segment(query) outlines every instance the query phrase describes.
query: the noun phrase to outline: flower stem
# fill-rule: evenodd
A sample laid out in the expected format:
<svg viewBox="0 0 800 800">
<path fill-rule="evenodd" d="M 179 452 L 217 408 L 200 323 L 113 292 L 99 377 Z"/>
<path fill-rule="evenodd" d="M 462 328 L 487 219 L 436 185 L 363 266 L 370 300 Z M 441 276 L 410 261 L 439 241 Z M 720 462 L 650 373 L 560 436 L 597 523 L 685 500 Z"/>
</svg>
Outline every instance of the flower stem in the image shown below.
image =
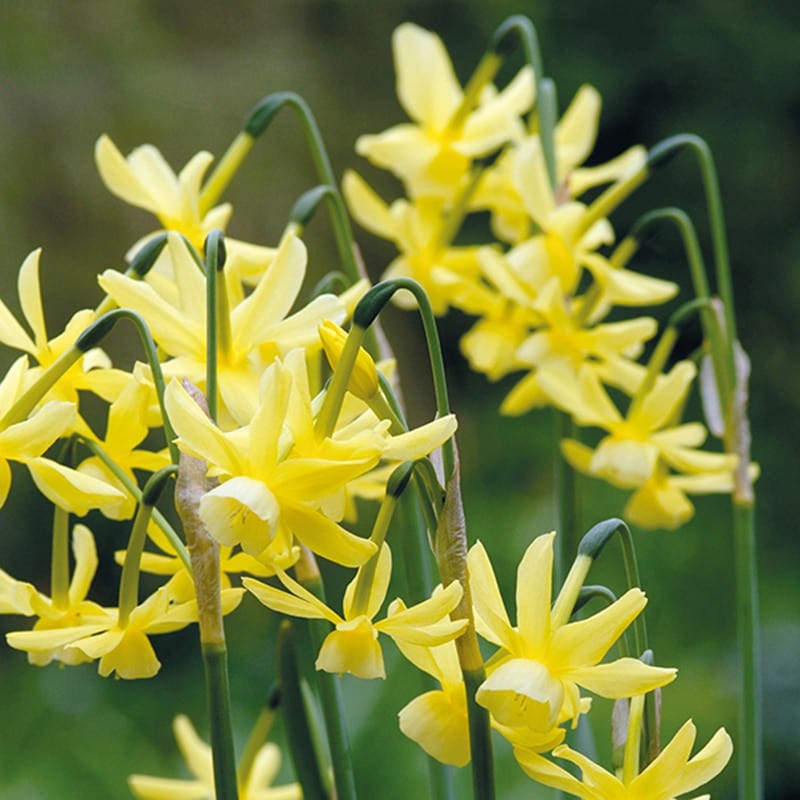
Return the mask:
<svg viewBox="0 0 800 800">
<path fill-rule="evenodd" d="M 555 449 L 554 456 L 554 478 L 557 506 L 557 528 L 560 534 L 556 537 L 555 558 L 555 573 L 558 579 L 563 575 L 566 561 L 565 554 L 572 554 L 577 546 L 579 536 L 581 512 L 577 473 L 566 460 L 560 450 L 560 443 L 563 439 L 576 437 L 576 426 L 569 414 L 554 408 Z"/>
<path fill-rule="evenodd" d="M 255 138 L 245 131 L 241 131 L 235 138 L 218 162 L 202 189 L 199 200 L 199 213 L 202 218 L 219 199 L 242 164 L 255 143 Z"/>
<path fill-rule="evenodd" d="M 331 214 L 333 229 L 339 257 L 345 272 L 352 283 L 358 281 L 360 276 L 354 250 L 354 239 L 350 223 L 320 130 L 311 109 L 302 97 L 292 92 L 276 92 L 261 100 L 253 110 L 245 126 L 245 132 L 254 138 L 261 135 L 281 108 L 287 106 L 294 108 L 300 119 L 320 183 L 331 188 Z"/>
<path fill-rule="evenodd" d="M 304 800 L 328 800 L 330 796 L 325 785 L 325 779 L 318 759 L 302 685 L 302 674 L 297 656 L 296 630 L 291 620 L 284 620 L 280 625 L 277 650 L 279 682 L 284 725 L 290 753 L 298 781 L 301 786 Z"/>
<path fill-rule="evenodd" d="M 754 503 L 734 503 L 733 510 L 736 573 L 737 579 L 737 632 L 739 643 L 742 674 L 742 694 L 739 712 L 740 733 L 739 754 L 739 781 L 741 796 L 745 800 L 759 800 L 763 795 L 762 708 L 760 673 L 760 634 L 754 513 Z"/>
<path fill-rule="evenodd" d="M 209 710 L 216 800 L 238 800 L 238 790 L 236 766 L 231 720 L 230 699 L 227 658 L 227 648 L 224 640 L 220 642 L 202 642 L 201 646 L 205 672 L 205 684 Z"/>
<path fill-rule="evenodd" d="M 244 783 L 245 779 L 249 776 L 258 753 L 267 740 L 272 729 L 280 702 L 280 692 L 276 684 L 274 685 L 268 695 L 267 701 L 258 718 L 252 730 L 239 763 L 237 774 L 240 783 Z"/>
<path fill-rule="evenodd" d="M 54 509 L 51 570 L 51 595 L 54 606 L 58 609 L 67 609 L 69 605 L 69 513 L 58 506 Z"/>
<path fill-rule="evenodd" d="M 223 272 L 226 257 L 223 234 L 218 230 L 213 230 L 207 238 L 205 245 L 206 307 L 206 393 L 210 419 L 216 423 L 218 415 L 218 367 L 219 353 L 229 354 L 231 345 L 230 318 Z M 223 278 L 221 288 L 219 278 Z"/>
<path fill-rule="evenodd" d="M 352 764 L 350 740 L 346 724 L 346 716 L 340 681 L 337 675 L 323 671 L 318 672 L 320 698 L 333 768 L 336 800 L 356 800 L 357 795 Z M 296 577 L 301 584 L 324 603 L 326 601 L 324 585 L 312 553 L 303 547 L 300 560 L 295 566 Z M 328 623 L 324 620 L 308 620 L 314 649 L 318 652 L 329 630 Z"/>
</svg>

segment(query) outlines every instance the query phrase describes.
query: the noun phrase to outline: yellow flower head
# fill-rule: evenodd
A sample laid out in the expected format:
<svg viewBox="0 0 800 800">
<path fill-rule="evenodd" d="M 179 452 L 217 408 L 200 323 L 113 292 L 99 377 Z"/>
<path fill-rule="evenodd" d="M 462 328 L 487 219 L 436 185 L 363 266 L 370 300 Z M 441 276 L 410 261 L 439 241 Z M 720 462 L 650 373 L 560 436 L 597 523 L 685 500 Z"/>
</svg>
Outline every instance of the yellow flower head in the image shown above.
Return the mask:
<svg viewBox="0 0 800 800">
<path fill-rule="evenodd" d="M 510 140 L 520 138 L 525 130 L 519 117 L 531 107 L 535 92 L 533 72 L 530 67 L 524 67 L 500 94 L 487 86 L 481 94 L 477 107 L 458 114 L 464 96 L 445 48 L 438 36 L 411 23 L 404 23 L 395 30 L 392 39 L 398 98 L 412 122 L 398 125 L 380 134 L 360 136 L 356 144 L 356 151 L 378 166 L 390 170 L 403 181 L 410 197 L 433 195 L 449 197 L 462 183 L 473 159 L 489 155 Z"/>
<path fill-rule="evenodd" d="M 584 620 L 562 623 L 551 615 L 551 593 L 554 533 L 538 537 L 529 547 L 518 567 L 516 590 L 518 625 L 513 627 L 508 618 L 488 556 L 480 543 L 472 547 L 467 558 L 478 633 L 501 648 L 490 662 L 487 678 L 476 693 L 477 702 L 487 708 L 500 725 L 529 728 L 540 733 L 548 732 L 562 719 L 572 719 L 574 725 L 582 710 L 579 686 L 604 697 L 619 698 L 647 692 L 674 680 L 675 670 L 648 666 L 633 658 L 621 658 L 609 663 L 600 663 L 610 648 L 645 606 L 646 598 L 640 589 L 632 589 L 607 608 Z"/>
<path fill-rule="evenodd" d="M 384 661 L 377 634 L 384 633 L 398 642 L 402 641 L 420 645 L 435 646 L 454 639 L 464 631 L 466 620 L 450 621 L 448 616 L 461 599 L 462 589 L 458 582 L 451 583 L 446 589 L 438 588 L 429 599 L 408 608 L 399 599 L 390 604 L 387 618 L 373 622 L 385 599 L 391 575 L 391 553 L 385 542 L 381 548 L 364 608 L 356 608 L 355 599 L 360 570 L 348 585 L 343 602 L 343 617 L 337 613 L 282 571 L 276 572 L 286 592 L 246 577 L 242 582 L 264 605 L 275 611 L 297 617 L 329 620 L 336 628 L 325 638 L 316 662 L 317 669 L 335 673 L 349 673 L 362 678 L 385 678 Z"/>
<path fill-rule="evenodd" d="M 629 781 L 623 780 L 594 763 L 585 756 L 565 745 L 555 748 L 553 756 L 569 761 L 581 770 L 580 779 L 554 763 L 533 752 L 516 748 L 515 756 L 525 772 L 535 780 L 585 800 L 672 800 L 705 784 L 722 771 L 732 755 L 732 740 L 723 727 L 719 729 L 707 744 L 694 757 L 690 757 L 696 736 L 696 728 L 691 721 L 687 721 L 655 760 Z"/>
</svg>

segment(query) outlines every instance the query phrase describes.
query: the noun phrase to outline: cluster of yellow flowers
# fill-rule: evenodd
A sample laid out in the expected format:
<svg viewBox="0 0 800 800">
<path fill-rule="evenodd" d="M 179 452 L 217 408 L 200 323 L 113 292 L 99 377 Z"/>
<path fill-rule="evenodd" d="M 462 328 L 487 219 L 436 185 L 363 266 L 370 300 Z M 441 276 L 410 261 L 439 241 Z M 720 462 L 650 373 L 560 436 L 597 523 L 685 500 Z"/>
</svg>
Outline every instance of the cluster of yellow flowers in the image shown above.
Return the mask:
<svg viewBox="0 0 800 800">
<path fill-rule="evenodd" d="M 607 163 L 585 167 L 597 137 L 601 100 L 595 89 L 583 85 L 547 139 L 541 129 L 535 80 L 528 66 L 500 93 L 490 83 L 474 86 L 482 71 L 478 68 L 466 94 L 460 87 L 445 49 L 437 35 L 406 23 L 394 32 L 393 43 L 398 99 L 412 121 L 357 140 L 356 152 L 400 178 L 406 197 L 386 205 L 357 173 L 346 173 L 343 186 L 353 217 L 367 230 L 394 243 L 400 252 L 383 277 L 406 275 L 423 284 L 438 315 L 452 307 L 479 318 L 461 340 L 461 348 L 471 367 L 495 381 L 513 373 L 525 373 L 502 402 L 502 414 L 517 415 L 548 404 L 569 413 L 578 425 L 601 430 L 605 435 L 593 449 L 569 438 L 563 442 L 563 456 L 577 470 L 633 492 L 623 516 L 645 528 L 676 528 L 694 514 L 687 494 L 731 492 L 736 456 L 699 450 L 708 435 L 702 423 L 679 424 L 696 369 L 691 362 L 681 362 L 652 385 L 646 368 L 636 362 L 658 330 L 653 317 L 607 321 L 614 308 L 655 306 L 676 296 L 678 285 L 625 268 L 633 252 L 626 246 L 607 254 L 616 237 L 608 216 L 646 177 L 648 169 L 646 149 L 636 145 Z M 468 214 L 488 211 L 495 241 L 482 246 L 453 244 Z M 630 407 L 623 413 L 609 397 L 606 386 L 622 392 Z M 613 186 L 589 203 L 578 198 L 611 182 Z"/>
<path fill-rule="evenodd" d="M 471 761 L 470 704 L 459 637 L 479 635 L 495 650 L 482 664 L 475 699 L 531 778 L 588 799 L 667 798 L 693 789 L 715 776 L 731 758 L 731 740 L 722 728 L 693 759 L 694 728 L 690 721 L 645 769 L 638 751 L 644 696 L 671 682 L 677 673 L 630 656 L 603 661 L 645 607 L 645 594 L 636 586 L 592 616 L 572 616 L 593 557 L 581 552 L 553 601 L 553 533 L 535 538 L 518 565 L 515 625 L 510 621 L 487 551 L 479 541 L 465 555 L 466 570 L 408 605 L 398 597 L 382 612 L 392 580 L 393 560 L 387 536 L 401 494 L 414 476 L 431 538 L 440 536 L 455 468 L 437 469 L 428 457 L 451 440 L 458 424 L 450 413 L 408 430 L 391 389 L 392 362 L 376 362 L 363 347 L 359 309 L 377 296 L 366 280 L 295 306 L 306 276 L 307 251 L 294 220 L 274 248 L 222 237 L 233 208 L 218 202 L 228 161 L 207 177 L 212 155 L 201 151 L 176 175 L 153 146 L 139 147 L 126 157 L 103 135 L 94 151 L 101 179 L 114 195 L 157 216 L 161 227 L 132 246 L 126 271 L 105 270 L 97 279 L 104 296 L 97 308 L 78 311 L 59 335 L 49 336 L 41 303 L 38 250 L 27 257 L 19 272 L 19 304 L 28 329 L 0 301 L 0 342 L 23 353 L 0 382 L 0 505 L 10 493 L 10 460 L 22 463 L 54 509 L 51 595 L 0 570 L 0 612 L 33 618 L 33 629 L 9 633 L 6 640 L 35 664 L 97 662 L 101 676 L 152 678 L 161 666 L 149 639 L 199 621 L 202 640 L 209 579 L 221 614 L 234 612 L 246 590 L 277 614 L 330 623 L 316 655 L 317 670 L 368 679 L 386 677 L 380 634 L 392 639 L 406 659 L 440 684 L 399 710 L 399 728 L 436 760 L 461 767 Z M 538 79 L 527 66 L 500 92 L 490 84 L 496 64 L 491 57 L 462 91 L 440 39 L 407 23 L 393 37 L 400 100 L 413 122 L 358 140 L 357 151 L 402 180 L 407 197 L 386 206 L 355 172 L 345 175 L 344 192 L 356 221 L 399 246 L 387 277 L 414 278 L 425 289 L 436 314 L 454 307 L 480 317 L 461 344 L 472 366 L 495 380 L 520 369 L 527 373 L 506 398 L 502 410 L 513 415 L 550 402 L 607 435 L 593 450 L 573 439 L 563 442 L 564 455 L 576 468 L 635 491 L 626 513 L 639 524 L 675 526 L 693 513 L 685 492 L 729 491 L 737 458 L 698 450 L 707 433 L 700 423 L 678 424 L 696 368 L 683 361 L 662 376 L 634 362 L 657 329 L 653 318 L 604 322 L 613 307 L 661 304 L 676 294 L 676 285 L 627 270 L 623 259 L 601 254 L 615 237 L 607 216 L 645 169 L 645 152 L 637 146 L 601 167 L 582 167 L 596 139 L 600 100 L 595 90 L 583 86 L 554 131 L 551 153 L 533 113 Z M 623 776 L 614 777 L 562 742 L 592 705 L 585 692 L 631 702 Z M 116 554 L 122 569 L 118 606 L 109 608 L 90 599 L 98 559 L 92 532 L 80 522 L 72 530 L 73 567 L 69 557 L 69 520 L 95 509 L 114 521 L 134 520 L 127 548 Z M 211 752 L 185 718 L 177 717 L 174 732 L 196 778 L 187 782 L 132 775 L 130 787 L 138 797 L 214 796 Z M 215 553 L 209 574 L 198 568 L 199 546 L 181 510 L 183 538 L 155 507 L 162 485 L 177 472 L 179 482 L 199 462 L 200 484 L 193 510 Z M 298 798 L 298 785 L 271 788 L 281 757 L 275 745 L 264 744 L 239 779 L 242 798 Z M 126 370 L 114 367 L 99 343 L 119 317 L 135 322 L 149 357 Z M 327 603 L 303 578 L 316 570 L 316 556 L 356 571 L 339 603 Z M 453 243 L 468 213 L 488 210 L 499 243 L 461 248 Z M 357 500 L 380 500 L 369 538 L 350 530 Z M 84 417 L 87 393 L 108 404 L 103 436 Z M 161 587 L 140 600 L 139 571 L 164 577 Z M 613 182 L 616 187 L 590 204 L 577 200 L 586 190 Z M 633 399 L 623 416 L 605 387 L 620 389 Z M 544 755 L 570 760 L 584 773 L 580 781 Z"/>
</svg>

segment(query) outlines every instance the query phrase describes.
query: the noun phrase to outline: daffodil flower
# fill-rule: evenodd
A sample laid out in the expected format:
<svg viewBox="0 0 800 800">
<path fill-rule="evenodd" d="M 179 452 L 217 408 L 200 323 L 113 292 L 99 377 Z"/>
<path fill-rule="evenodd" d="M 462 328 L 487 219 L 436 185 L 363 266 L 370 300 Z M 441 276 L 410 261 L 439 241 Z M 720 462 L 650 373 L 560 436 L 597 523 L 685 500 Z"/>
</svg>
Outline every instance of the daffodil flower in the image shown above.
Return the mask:
<svg viewBox="0 0 800 800">
<path fill-rule="evenodd" d="M 688 720 L 663 750 L 641 773 L 628 780 L 621 779 L 594 763 L 589 758 L 565 745 L 556 748 L 551 755 L 571 762 L 581 771 L 580 779 L 554 763 L 531 751 L 515 748 L 515 755 L 523 770 L 534 780 L 585 800 L 672 800 L 703 785 L 719 774 L 729 761 L 733 750 L 731 738 L 723 728 L 719 729 L 705 746 L 691 758 L 690 754 L 696 738 L 696 726 Z"/>
<path fill-rule="evenodd" d="M 107 135 L 102 135 L 95 145 L 95 162 L 104 184 L 110 192 L 130 204 L 150 212 L 158 218 L 164 230 L 177 232 L 187 237 L 198 252 L 202 251 L 205 238 L 213 229 L 226 230 L 233 208 L 228 202 L 202 213 L 200 206 L 200 196 L 203 178 L 213 159 L 210 153 L 202 151 L 193 156 L 179 174 L 175 174 L 158 149 L 151 145 L 139 146 L 125 158 Z M 226 237 L 226 247 L 228 254 L 228 269 L 239 278 L 252 282 L 258 279 L 274 258 L 276 250 Z M 129 252 L 129 258 L 150 238 L 160 231 L 156 231 L 135 244 Z"/>
<path fill-rule="evenodd" d="M 100 630 L 71 641 L 68 647 L 78 650 L 93 660 L 99 659 L 98 671 L 101 676 L 106 677 L 113 673 L 119 678 L 128 679 L 148 678 L 156 675 L 161 666 L 148 636 L 178 631 L 197 620 L 197 601 L 176 602 L 169 583 L 162 586 L 132 610 L 126 623 L 121 622 L 118 615 Z M 226 589 L 221 592 L 222 613 L 227 614 L 234 610 L 241 600 L 243 589 Z"/>
<path fill-rule="evenodd" d="M 479 542 L 469 550 L 468 564 L 477 628 L 480 635 L 501 648 L 487 665 L 488 677 L 475 694 L 477 702 L 488 709 L 500 725 L 529 728 L 538 733 L 548 732 L 562 719 L 571 719 L 574 726 L 582 709 L 579 686 L 607 698 L 621 698 L 645 693 L 673 681 L 676 670 L 648 666 L 633 658 L 621 658 L 609 663 L 600 663 L 609 650 L 647 603 L 640 589 L 631 589 L 609 607 L 586 619 L 574 622 L 557 620 L 551 610 L 551 593 L 554 533 L 539 536 L 529 547 L 518 567 L 516 596 L 518 626 L 511 626 L 488 556 Z"/>
<path fill-rule="evenodd" d="M 61 603 L 38 591 L 33 585 L 15 580 L 0 570 L 0 613 L 39 617 L 32 630 L 6 634 L 9 646 L 28 652 L 29 663 L 43 666 L 54 660 L 71 665 L 90 660 L 86 654 L 68 647 L 71 642 L 113 623 L 116 609 L 107 609 L 86 598 L 96 572 L 98 561 L 94 539 L 89 529 L 82 525 L 76 525 L 73 531 L 73 550 L 75 564 L 66 599 Z M 61 634 L 68 630 L 66 637 Z"/>
<path fill-rule="evenodd" d="M 569 411 L 580 425 L 598 427 L 608 433 L 593 450 L 574 439 L 562 441 L 562 452 L 573 467 L 587 474 L 601 478 L 620 488 L 637 490 L 625 510 L 625 517 L 642 526 L 674 528 L 688 520 L 695 510 L 685 494 L 731 491 L 737 459 L 734 455 L 699 450 L 708 436 L 704 425 L 697 422 L 679 424 L 680 415 L 697 370 L 691 362 L 679 362 L 665 375 L 659 376 L 650 390 L 633 402 L 626 415 L 622 415 L 603 387 L 597 372 L 583 369 L 576 380 L 556 375 L 547 375 L 540 382 L 551 398 L 562 408 Z M 619 365 L 611 359 L 606 362 L 604 373 L 613 379 Z M 616 379 L 616 384 L 625 384 L 629 378 L 623 369 Z"/>
<path fill-rule="evenodd" d="M 469 109 L 462 119 L 453 120 L 465 98 L 445 48 L 438 36 L 411 23 L 404 23 L 394 30 L 392 40 L 398 99 L 412 122 L 395 126 L 380 134 L 360 136 L 356 144 L 356 151 L 379 167 L 390 170 L 403 181 L 410 196 L 451 196 L 460 186 L 473 159 L 489 155 L 507 142 L 521 137 L 525 131 L 519 116 L 530 108 L 535 92 L 533 71 L 530 67 L 524 67 L 502 92 L 498 93 L 486 86 L 475 109 Z"/>
<path fill-rule="evenodd" d="M 331 509 L 326 500 L 341 494 L 348 481 L 368 473 L 382 458 L 404 460 L 420 458 L 440 446 L 454 432 L 456 424 L 452 415 L 396 437 L 388 435 L 389 421 L 378 421 L 371 413 L 357 418 L 327 437 L 318 436 L 314 426 L 315 405 L 309 393 L 305 361 L 301 350 L 287 356 L 286 365 L 276 360 L 264 371 L 261 399 L 250 424 L 226 434 L 211 422 L 176 381 L 166 391 L 166 403 L 181 449 L 208 462 L 211 474 L 222 482 L 202 497 L 199 513 L 213 537 L 223 545 L 240 545 L 247 554 L 258 556 L 277 538 L 288 550 L 296 538 L 317 554 L 346 566 L 360 566 L 376 551 L 373 543 L 349 532 L 326 514 Z M 343 503 L 334 503 L 337 513 L 343 513 Z"/>
<path fill-rule="evenodd" d="M 645 149 L 637 145 L 608 162 L 592 167 L 581 167 L 594 148 L 598 131 L 601 98 L 593 87 L 585 85 L 580 88 L 554 129 L 554 143 L 557 185 L 553 192 L 541 154 L 541 143 L 536 133 L 506 149 L 493 165 L 485 171 L 470 203 L 471 207 L 478 210 L 487 209 L 492 212 L 492 226 L 499 238 L 514 245 L 532 236 L 542 215 L 530 215 L 531 208 L 541 208 L 540 203 L 545 202 L 553 208 L 573 200 L 591 188 L 616 180 L 642 164 L 645 158 Z M 536 173 L 534 184 L 529 186 L 520 174 L 520 161 L 533 158 Z"/>
<path fill-rule="evenodd" d="M 251 294 L 244 298 L 238 279 L 221 282 L 219 290 L 228 292 L 229 321 L 223 322 L 230 327 L 229 346 L 218 351 L 218 385 L 224 410 L 240 425 L 248 423 L 253 414 L 257 402 L 259 380 L 265 366 L 277 355 L 282 356 L 297 347 L 320 348 L 317 328 L 324 318 L 342 322 L 345 316 L 344 304 L 332 295 L 322 295 L 294 314 L 289 314 L 304 280 L 307 259 L 305 245 L 295 236 L 290 234 L 284 238 L 272 264 L 259 280 Z M 186 378 L 201 388 L 205 383 L 207 350 L 206 337 L 206 293 L 205 278 L 189 255 L 181 239 L 170 235 L 166 249 L 171 255 L 175 271 L 175 281 L 172 286 L 161 279 L 151 285 L 145 281 L 134 280 L 114 270 L 108 270 L 99 277 L 100 286 L 121 306 L 133 309 L 145 319 L 157 343 L 173 358 L 164 364 L 165 375 Z"/>
<path fill-rule="evenodd" d="M 645 317 L 588 326 L 573 314 L 564 295 L 558 279 L 554 277 L 541 288 L 535 307 L 545 321 L 544 325 L 530 334 L 518 347 L 515 356 L 530 372 L 511 391 L 502 403 L 501 412 L 511 415 L 518 415 L 532 408 L 553 402 L 554 393 L 544 391 L 542 381 L 553 375 L 555 380 L 564 375 L 564 380 L 572 379 L 583 368 L 588 374 L 612 359 L 634 359 L 642 352 L 644 343 L 656 333 L 657 325 L 653 318 Z"/>
<path fill-rule="evenodd" d="M 194 778 L 187 780 L 161 778 L 135 774 L 129 777 L 128 784 L 134 796 L 144 800 L 214 800 L 215 796 L 212 750 L 198 735 L 189 718 L 180 714 L 173 720 L 173 731 L 183 758 Z M 303 800 L 300 786 L 295 783 L 276 787 L 272 785 L 280 770 L 281 756 L 280 747 L 271 743 L 266 743 L 257 752 L 247 773 L 239 777 L 239 800 Z"/>
<path fill-rule="evenodd" d="M 447 617 L 460 601 L 463 590 L 457 581 L 444 588 L 438 587 L 430 598 L 408 608 L 399 599 L 390 604 L 386 618 L 373 622 L 385 599 L 391 574 L 391 555 L 387 544 L 383 543 L 377 561 L 374 575 L 364 607 L 356 608 L 356 589 L 360 575 L 360 570 L 346 588 L 343 603 L 343 617 L 334 611 L 284 572 L 278 571 L 277 576 L 287 591 L 283 591 L 249 578 L 242 579 L 244 586 L 269 608 L 280 613 L 303 618 L 327 620 L 336 627 L 325 639 L 316 660 L 317 669 L 335 673 L 349 673 L 362 678 L 385 678 L 383 655 L 377 636 L 382 632 L 395 640 L 430 646 L 438 645 L 459 637 L 467 624 L 465 620 L 452 621 Z"/>
</svg>

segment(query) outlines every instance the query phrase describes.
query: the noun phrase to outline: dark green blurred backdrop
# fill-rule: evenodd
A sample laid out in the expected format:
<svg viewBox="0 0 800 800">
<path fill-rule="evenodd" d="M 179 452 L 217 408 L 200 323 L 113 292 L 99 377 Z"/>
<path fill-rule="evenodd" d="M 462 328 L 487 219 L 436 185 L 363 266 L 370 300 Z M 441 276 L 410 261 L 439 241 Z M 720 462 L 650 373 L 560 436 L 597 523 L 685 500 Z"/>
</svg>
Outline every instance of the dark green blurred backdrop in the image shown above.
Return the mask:
<svg viewBox="0 0 800 800">
<path fill-rule="evenodd" d="M 29 250 L 43 245 L 42 278 L 51 329 L 99 297 L 93 275 L 120 263 L 129 244 L 152 227 L 151 219 L 107 194 L 96 175 L 92 155 L 95 139 L 106 131 L 125 153 L 140 143 L 155 143 L 177 169 L 199 148 L 221 154 L 255 101 L 269 92 L 291 88 L 306 97 L 317 115 L 338 174 L 353 165 L 388 193 L 395 187 L 352 154 L 354 138 L 402 120 L 394 94 L 389 39 L 394 25 L 409 19 L 440 32 L 465 80 L 493 29 L 508 13 L 527 12 L 539 28 L 546 70 L 557 82 L 562 108 L 582 82 L 594 83 L 606 101 L 595 162 L 638 142 L 649 146 L 671 133 L 694 131 L 707 139 L 716 156 L 728 219 L 741 337 L 753 360 L 752 401 L 754 456 L 762 465 L 758 506 L 764 651 L 766 762 L 770 798 L 795 798 L 800 780 L 800 680 L 796 666 L 800 652 L 797 498 L 800 395 L 797 310 L 800 306 L 798 195 L 800 180 L 800 17 L 795 5 L 713 0 L 658 2 L 402 2 L 106 1 L 2 0 L 0 12 L 0 289 L 16 311 L 16 271 Z M 0 648 L 0 799 L 126 798 L 125 774 L 135 771 L 166 775 L 180 769 L 169 727 L 173 715 L 186 710 L 205 729 L 194 630 L 155 642 L 165 666 L 156 680 L 131 684 L 97 678 L 92 666 L 66 670 L 26 668 L 23 655 Z M 696 520 L 679 532 L 637 533 L 642 574 L 651 602 L 648 615 L 658 662 L 680 667 L 683 678 L 664 692 L 664 733 L 670 736 L 687 716 L 694 716 L 704 743 L 720 723 L 736 732 L 736 687 L 731 538 L 726 501 L 700 498 Z M 508 579 L 529 540 L 553 526 L 549 416 L 537 413 L 520 420 L 500 419 L 495 410 L 508 385 L 490 386 L 460 363 L 456 340 L 469 321 L 451 317 L 443 325 L 460 436 L 470 536 L 484 541 Z M 406 798 L 420 795 L 426 774 L 420 754 L 397 730 L 394 713 L 418 691 L 415 678 L 399 665 L 386 683 L 345 681 L 363 798 Z M 274 244 L 296 197 L 315 181 L 297 124 L 288 114 L 271 127 L 228 193 L 236 208 L 230 233 L 250 240 Z M 0 514 L 0 563 L 12 574 L 48 587 L 49 510 L 38 505 L 23 471 L 16 471 L 13 497 Z M 248 601 L 230 623 L 237 736 L 243 741 L 271 675 L 272 620 Z M 679 203 L 694 215 L 704 241 L 707 235 L 698 178 L 689 159 L 680 159 L 619 211 L 618 231 L 649 207 Z M 686 273 L 673 235 L 657 237 L 638 263 L 643 270 L 683 280 Z M 386 322 L 410 376 L 420 355 L 420 333 L 397 312 Z M 310 259 L 315 276 L 336 266 L 329 227 L 321 218 L 309 228 Z M 585 524 L 621 512 L 621 495 L 585 481 Z M 503 799 L 541 796 L 501 747 Z M 393 254 L 388 246 L 358 232 L 367 263 L 376 277 Z M 122 544 L 101 521 L 92 519 L 104 558 Z M 735 766 L 712 786 L 717 797 L 734 797 Z M 610 553 L 598 575 L 619 587 L 621 570 Z M 421 392 L 416 415 L 431 415 L 428 390 Z M 123 362 L 136 352 L 131 345 L 114 351 Z M 2 631 L 15 628 L 15 620 L 2 619 Z M 598 702 L 600 722 L 609 708 Z"/>
</svg>

